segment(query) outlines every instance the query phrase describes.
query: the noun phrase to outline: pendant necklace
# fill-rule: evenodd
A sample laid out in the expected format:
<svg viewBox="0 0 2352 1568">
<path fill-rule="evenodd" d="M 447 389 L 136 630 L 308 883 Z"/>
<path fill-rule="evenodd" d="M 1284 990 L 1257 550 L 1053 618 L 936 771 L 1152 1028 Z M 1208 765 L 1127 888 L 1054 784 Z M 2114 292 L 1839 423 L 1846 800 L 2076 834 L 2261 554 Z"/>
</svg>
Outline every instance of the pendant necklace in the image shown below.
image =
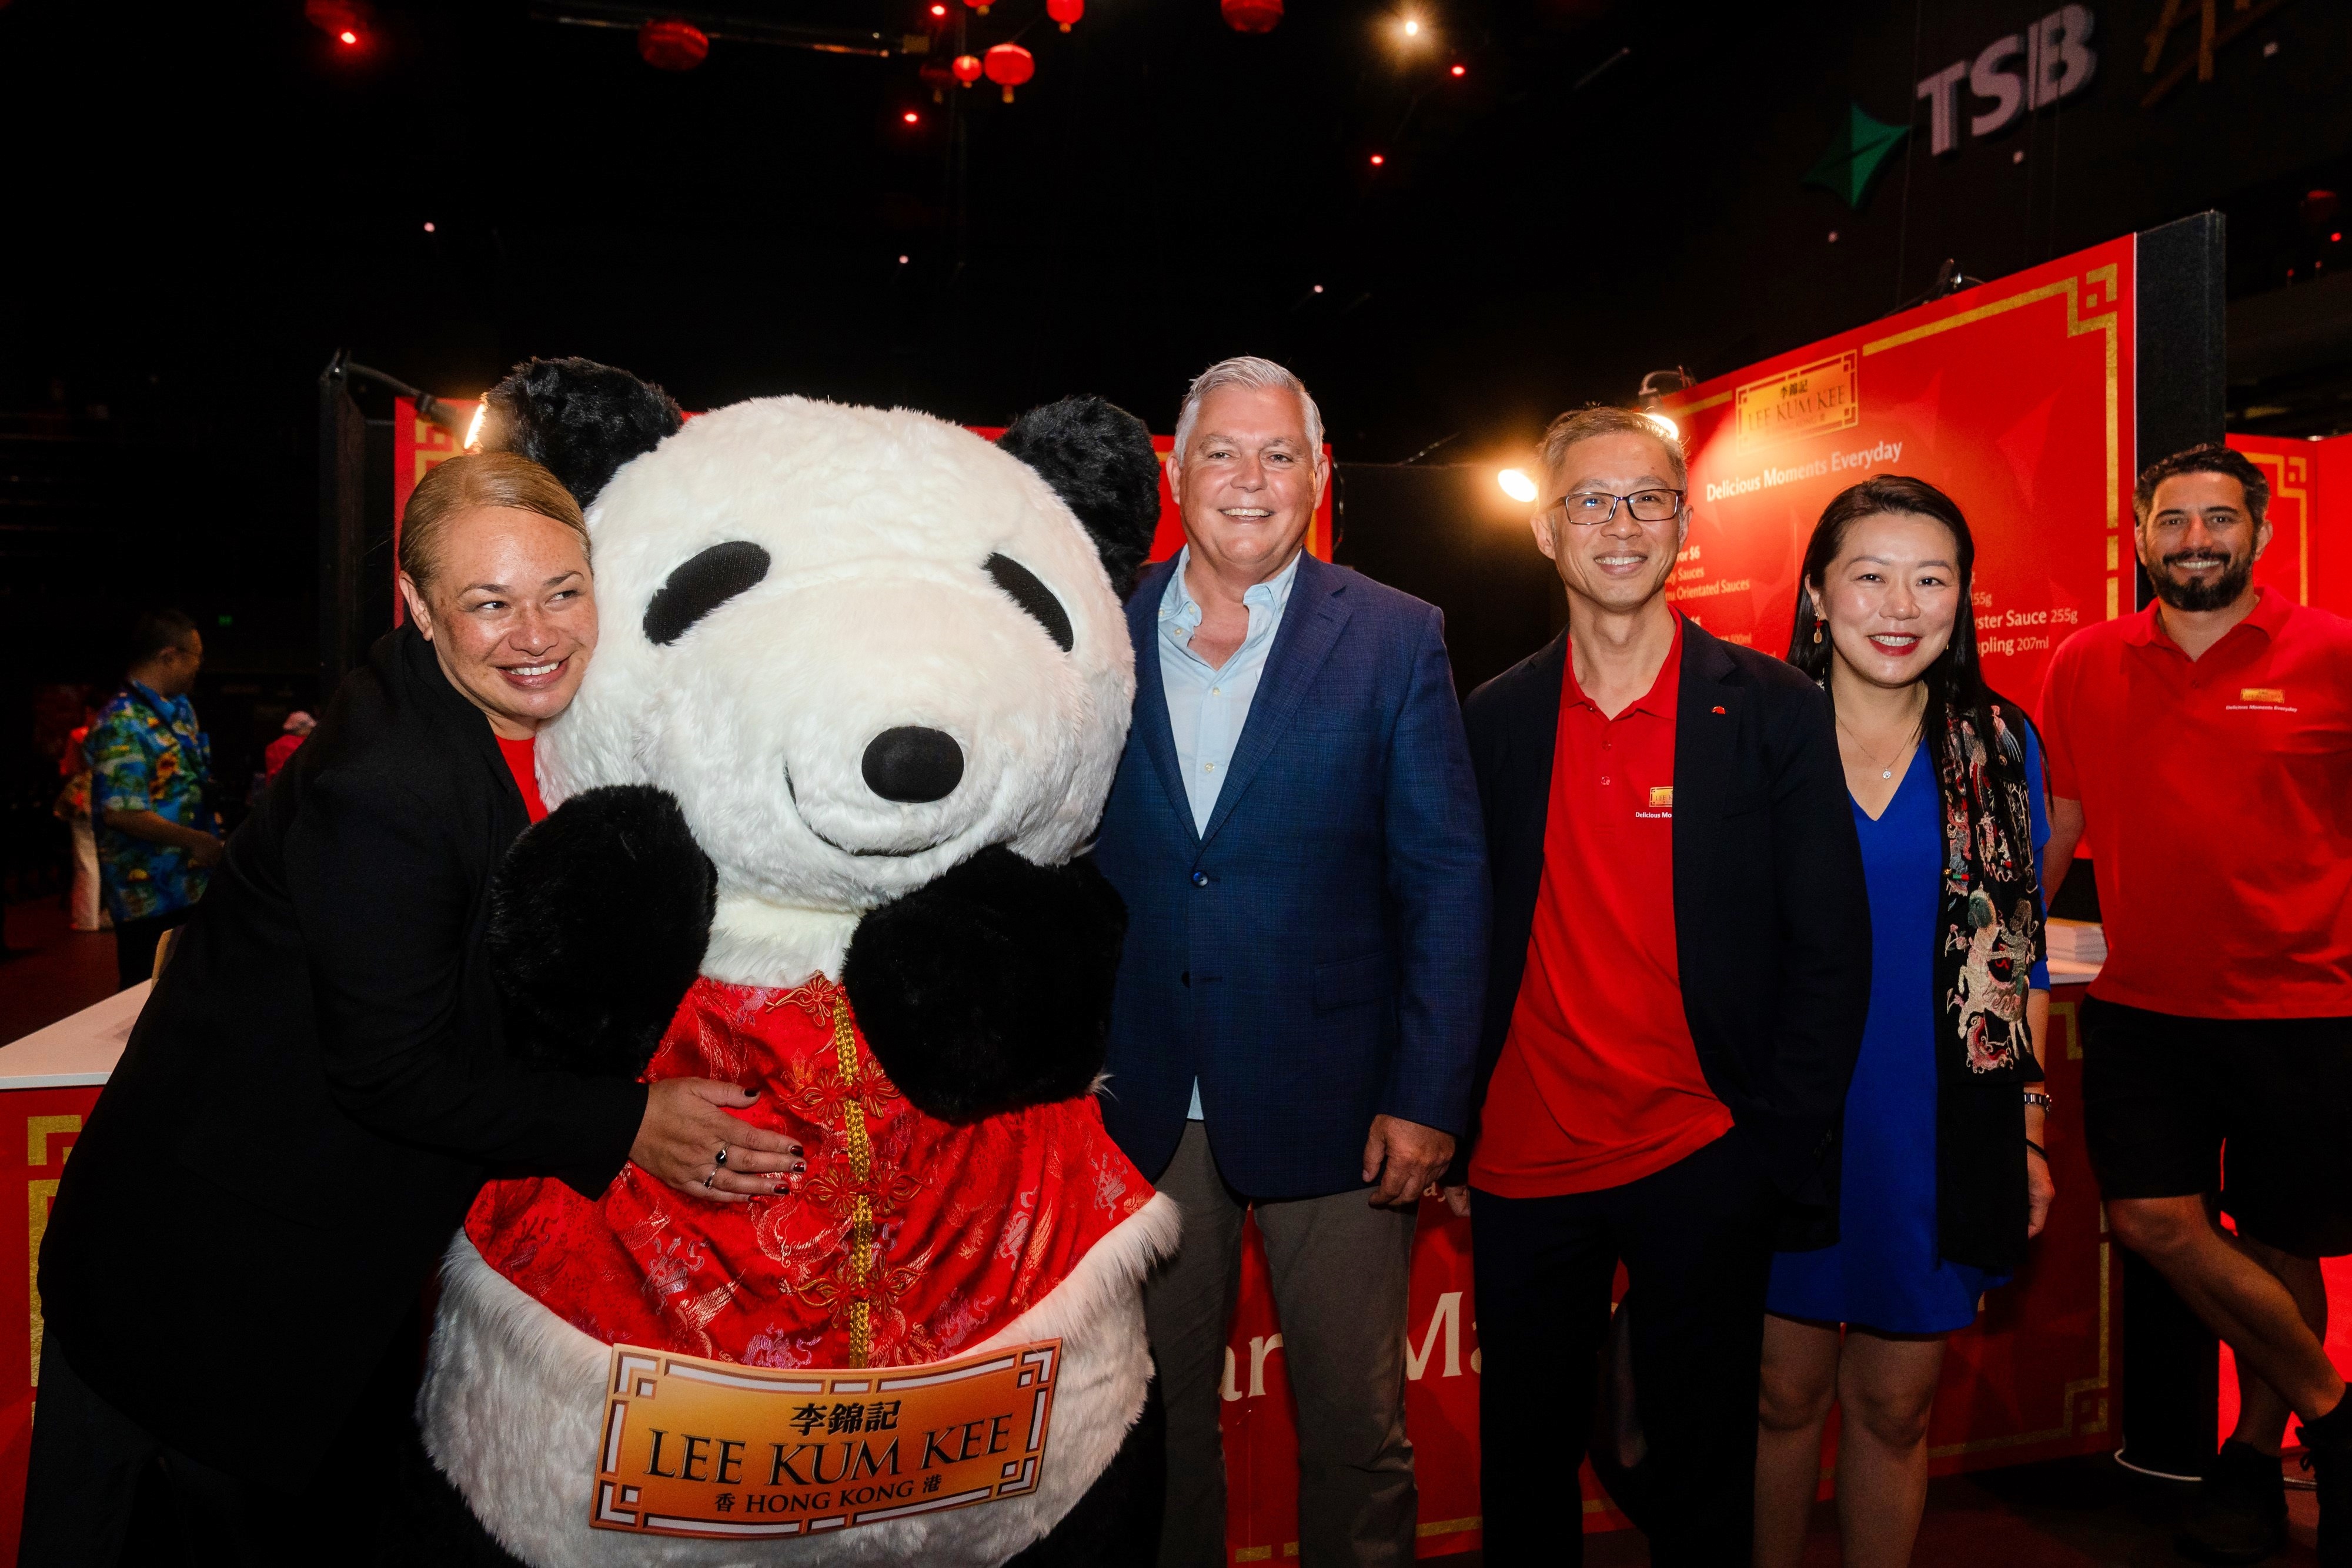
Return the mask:
<svg viewBox="0 0 2352 1568">
<path fill-rule="evenodd" d="M 1916 721 L 1914 727 L 1903 744 L 1883 768 L 1880 776 L 1883 780 L 1892 779 L 1893 761 L 1901 759 L 1916 743 L 1919 733 L 1919 726 Z M 1859 736 L 1840 718 L 1839 725 L 1850 737 L 1854 738 L 1859 748 L 1862 744 Z M 1865 759 L 1871 761 L 1865 750 Z"/>
</svg>

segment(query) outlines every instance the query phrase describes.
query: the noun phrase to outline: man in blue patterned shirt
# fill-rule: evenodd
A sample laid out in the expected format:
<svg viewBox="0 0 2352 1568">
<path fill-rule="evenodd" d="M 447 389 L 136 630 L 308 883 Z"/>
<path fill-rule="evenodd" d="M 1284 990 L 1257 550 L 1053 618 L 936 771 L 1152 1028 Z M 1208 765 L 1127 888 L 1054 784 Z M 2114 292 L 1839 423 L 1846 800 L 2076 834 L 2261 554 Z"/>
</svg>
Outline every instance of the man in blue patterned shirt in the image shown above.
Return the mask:
<svg viewBox="0 0 2352 1568">
<path fill-rule="evenodd" d="M 92 767 L 91 806 L 104 895 L 116 929 L 119 983 L 124 989 L 152 976 L 156 948 L 164 933 L 186 921 L 223 850 L 218 817 L 206 799 L 209 750 L 188 697 L 203 659 L 202 636 L 186 614 L 164 610 L 142 616 L 136 630 L 124 688 L 106 706 L 86 740 Z"/>
</svg>

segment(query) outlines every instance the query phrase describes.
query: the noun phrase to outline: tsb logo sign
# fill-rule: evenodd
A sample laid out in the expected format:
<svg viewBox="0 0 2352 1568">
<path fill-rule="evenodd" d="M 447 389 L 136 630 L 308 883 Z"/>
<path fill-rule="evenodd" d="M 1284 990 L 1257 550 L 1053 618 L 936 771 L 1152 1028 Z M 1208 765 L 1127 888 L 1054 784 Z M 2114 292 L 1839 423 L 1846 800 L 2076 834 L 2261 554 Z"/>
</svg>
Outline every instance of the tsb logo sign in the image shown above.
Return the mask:
<svg viewBox="0 0 2352 1568">
<path fill-rule="evenodd" d="M 2069 4 L 2043 16 L 2021 33 L 2012 33 L 1990 42 L 1972 60 L 1958 60 L 1916 83 L 1916 96 L 1929 101 L 1931 152 L 1937 155 L 1952 153 L 1958 147 L 1958 89 L 1964 79 L 1972 97 L 1968 130 L 1974 138 L 1989 137 L 2009 126 L 2029 110 L 2039 110 L 2078 93 L 2093 80 L 2098 57 L 2089 47 L 2095 19 L 2088 6 Z"/>
</svg>

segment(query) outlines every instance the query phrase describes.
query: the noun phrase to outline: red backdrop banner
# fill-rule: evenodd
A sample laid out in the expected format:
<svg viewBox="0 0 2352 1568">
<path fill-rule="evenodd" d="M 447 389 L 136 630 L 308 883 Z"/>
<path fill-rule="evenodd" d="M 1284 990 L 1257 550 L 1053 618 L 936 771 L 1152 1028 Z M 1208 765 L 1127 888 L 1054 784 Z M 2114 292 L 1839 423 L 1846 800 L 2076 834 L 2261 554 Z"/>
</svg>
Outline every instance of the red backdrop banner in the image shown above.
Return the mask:
<svg viewBox="0 0 2352 1568">
<path fill-rule="evenodd" d="M 1680 423 L 1691 457 L 1692 527 L 1668 596 L 1711 632 L 1779 655 L 1788 648 L 1801 554 L 1824 505 L 1840 491 L 1874 475 L 1904 474 L 1934 482 L 1958 501 L 1976 538 L 1975 610 L 1987 676 L 1995 688 L 2032 708 L 2050 650 L 2077 625 L 2134 608 L 2129 497 L 2134 476 L 2134 239 L 2126 236 L 1843 334 L 1671 395 L 1662 410 Z"/>
<path fill-rule="evenodd" d="M 34 1273 L 51 1207 L 68 1155 L 100 1092 L 97 1085 L 0 1091 L 0 1163 L 15 1172 L 5 1188 L 10 1197 L 5 1213 L 24 1217 L 0 1228 L 0 1561 L 15 1562 L 21 1523 L 44 1320 Z M 15 1150 L 24 1151 L 24 1165 L 15 1165 Z"/>
<path fill-rule="evenodd" d="M 2318 543 L 2320 444 L 2287 438 L 2231 434 L 2226 444 L 2255 464 L 2270 485 L 2271 496 L 2266 516 L 2273 528 L 2273 539 L 2254 570 L 2256 583 L 2274 589 L 2293 602 L 2308 605 L 2322 603 L 2315 595 L 2315 556 Z M 2344 605 L 2332 606 L 2343 614 Z"/>
</svg>

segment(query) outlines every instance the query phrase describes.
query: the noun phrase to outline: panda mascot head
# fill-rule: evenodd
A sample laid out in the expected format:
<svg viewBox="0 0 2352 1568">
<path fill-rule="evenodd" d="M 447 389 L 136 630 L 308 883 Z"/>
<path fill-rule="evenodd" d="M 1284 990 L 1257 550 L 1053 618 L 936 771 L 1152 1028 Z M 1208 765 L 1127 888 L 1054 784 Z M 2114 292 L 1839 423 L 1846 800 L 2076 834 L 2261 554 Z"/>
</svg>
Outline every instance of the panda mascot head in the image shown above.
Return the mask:
<svg viewBox="0 0 2352 1568">
<path fill-rule="evenodd" d="M 427 1451 L 480 1556 L 534 1564 L 1115 1562 L 1158 1484 L 1141 1416 L 1150 1375 L 1139 1310 L 1142 1270 L 1174 1244 L 1175 1214 L 1107 1138 L 1094 1099 L 1125 912 L 1084 856 L 1125 741 L 1135 682 L 1121 601 L 1158 517 L 1158 463 L 1140 423 L 1097 399 L 1073 399 L 1026 414 L 996 444 L 924 414 L 786 397 L 757 399 L 685 421 L 658 389 L 583 360 L 530 362 L 492 393 L 487 443 L 543 462 L 582 499 L 591 532 L 601 635 L 577 700 L 538 739 L 541 792 L 556 810 L 517 842 L 493 889 L 492 956 L 508 998 L 511 1048 L 582 1071 L 719 1078 L 762 1092 L 744 1120 L 801 1140 L 811 1167 L 798 1190 L 738 1206 L 697 1202 L 630 1166 L 596 1195 L 549 1178 L 493 1182 L 450 1249 L 420 1416 Z M 614 1343 L 775 1369 L 904 1366 L 1051 1337 L 1064 1344 L 1044 1479 L 974 1507 L 815 1531 L 803 1521 L 700 1534 L 659 1531 L 595 1489 Z"/>
</svg>

